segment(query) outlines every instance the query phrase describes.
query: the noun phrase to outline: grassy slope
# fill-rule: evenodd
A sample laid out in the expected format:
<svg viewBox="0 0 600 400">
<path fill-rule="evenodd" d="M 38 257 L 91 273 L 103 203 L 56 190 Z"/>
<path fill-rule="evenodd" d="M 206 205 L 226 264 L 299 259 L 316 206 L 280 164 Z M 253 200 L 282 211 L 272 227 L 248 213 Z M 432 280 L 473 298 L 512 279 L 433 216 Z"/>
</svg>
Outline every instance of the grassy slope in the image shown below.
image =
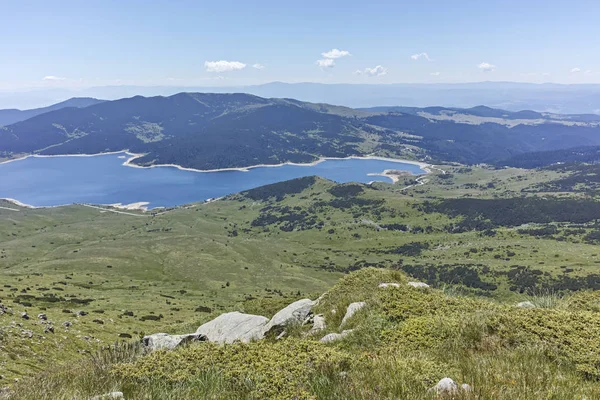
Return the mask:
<svg viewBox="0 0 600 400">
<path fill-rule="evenodd" d="M 371 206 L 343 209 L 329 208 L 312 212 L 324 227 L 284 232 L 276 225 L 257 227 L 251 225 L 265 205 L 309 210 L 318 202 L 329 202 L 337 198 L 329 192 L 333 184 L 322 179 L 302 193 L 268 202 L 238 197 L 207 204 L 192 205 L 153 216 L 138 217 L 101 211 L 81 206 L 14 211 L 0 209 L 0 271 L 4 287 L 0 287 L 0 301 L 17 312 L 26 311 L 33 317 L 30 321 L 21 320 L 18 314 L 0 316 L 0 382 L 7 383 L 14 377 L 44 368 L 54 362 L 74 358 L 78 350 L 93 351 L 98 345 L 114 343 L 122 332 L 134 337 L 159 331 L 180 332 L 209 318 L 208 314 L 195 311 L 199 305 L 211 308 L 214 315 L 231 308 L 254 311 L 252 302 L 243 302 L 249 297 L 271 297 L 284 303 L 297 297 L 297 292 L 314 297 L 325 290 L 341 277 L 341 272 L 368 265 L 395 266 L 402 257 L 404 264 L 419 263 L 486 264 L 496 271 L 506 271 L 514 264 L 534 266 L 552 274 L 561 274 L 561 266 L 572 268 L 574 276 L 596 272 L 599 259 L 596 246 L 572 241 L 543 240 L 517 234 L 514 228 L 502 228 L 496 237 L 484 237 L 475 232 L 449 234 L 440 229 L 451 220 L 442 214 L 422 214 L 411 205 L 431 196 L 509 196 L 529 185 L 558 176 L 555 172 L 538 172 L 510 169 L 495 172 L 481 168 L 466 170 L 455 167 L 441 167 L 453 173 L 450 180 L 431 175 L 428 184 L 401 191 L 398 185 L 376 184 L 378 190 L 365 190 L 359 197 L 368 200 L 385 200 L 385 210 L 378 212 Z M 393 248 L 407 243 L 427 241 L 431 245 L 418 256 L 379 253 L 372 250 Z M 375 224 L 402 223 L 411 226 L 433 226 L 432 233 L 410 233 L 377 229 Z M 515 301 L 525 297 L 507 290 L 508 284 L 500 277 L 493 279 L 500 287 L 491 294 L 497 298 Z M 54 323 L 56 334 L 45 334 L 35 315 L 44 311 Z M 21 298 L 17 304 L 17 295 L 42 296 L 49 293 L 66 299 L 55 303 Z M 68 299 L 95 299 L 88 306 L 69 303 Z M 494 258 L 497 253 L 506 253 L 509 249 L 515 253 L 510 260 Z M 90 314 L 79 318 L 62 311 L 86 310 Z M 140 316 L 164 316 L 158 321 L 140 321 Z M 68 320 L 74 324 L 70 329 L 63 328 L 62 323 Z M 134 317 L 123 316 L 124 311 L 134 311 Z M 496 187 L 483 190 L 493 180 Z M 476 254 L 468 251 L 473 248 L 480 249 Z"/>
</svg>

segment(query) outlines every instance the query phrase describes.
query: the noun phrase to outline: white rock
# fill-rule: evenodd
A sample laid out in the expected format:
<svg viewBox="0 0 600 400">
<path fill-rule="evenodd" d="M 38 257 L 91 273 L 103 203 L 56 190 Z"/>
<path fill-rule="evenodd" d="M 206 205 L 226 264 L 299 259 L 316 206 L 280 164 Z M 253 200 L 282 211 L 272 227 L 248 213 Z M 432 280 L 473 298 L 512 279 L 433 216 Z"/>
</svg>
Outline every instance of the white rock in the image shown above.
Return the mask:
<svg viewBox="0 0 600 400">
<path fill-rule="evenodd" d="M 364 302 L 354 302 L 356 303 L 351 303 L 347 308 L 346 313 L 342 321 L 341 325 L 344 325 L 352 316 L 366 305 L 366 303 Z"/>
<path fill-rule="evenodd" d="M 525 301 L 517 304 L 517 307 L 522 308 L 535 308 L 536 306 L 530 301 Z"/>
<path fill-rule="evenodd" d="M 417 288 L 429 288 L 430 286 L 428 284 L 421 282 L 408 282 L 408 285 Z"/>
<path fill-rule="evenodd" d="M 119 399 L 124 399 L 124 394 L 121 392 L 114 391 L 116 392 L 111 392 L 106 394 L 92 397 L 90 400 L 100 400 Z"/>
<path fill-rule="evenodd" d="M 465 383 L 461 385 L 461 389 L 467 392 L 472 392 L 472 387 L 468 384 Z"/>
<path fill-rule="evenodd" d="M 381 283 L 377 286 L 380 288 L 385 288 L 392 287 L 399 288 L 400 286 L 400 284 L 396 283 Z"/>
<path fill-rule="evenodd" d="M 321 314 L 319 314 L 314 316 L 313 321 L 313 327 L 309 330 L 308 334 L 314 334 L 326 329 L 326 322 L 324 316 Z"/>
<path fill-rule="evenodd" d="M 151 351 L 160 350 L 171 350 L 175 348 L 180 345 L 196 341 L 203 341 L 208 339 L 200 334 L 172 335 L 164 333 L 156 333 L 156 334 L 145 336 L 142 341 L 145 347 Z"/>
<path fill-rule="evenodd" d="M 315 302 L 309 299 L 301 299 L 289 305 L 275 314 L 264 328 L 264 332 L 266 333 L 274 328 L 281 328 L 291 323 L 302 323 L 310 313 L 311 309 L 315 304 Z"/>
<path fill-rule="evenodd" d="M 458 385 L 450 378 L 446 377 L 446 378 L 441 379 L 431 390 L 439 394 L 456 392 L 458 389 Z"/>
<path fill-rule="evenodd" d="M 223 314 L 211 321 L 204 324 L 197 329 L 196 334 L 200 334 L 206 336 L 210 342 L 225 343 L 232 343 L 237 341 L 244 342 L 261 339 L 264 337 L 264 328 L 270 320 L 263 316 L 254 315 L 237 312 L 231 312 Z"/>
<path fill-rule="evenodd" d="M 327 335 L 320 339 L 320 342 L 325 343 L 329 343 L 337 341 L 342 339 L 349 334 L 353 332 L 353 330 L 345 330 L 341 333 L 331 333 Z"/>
</svg>

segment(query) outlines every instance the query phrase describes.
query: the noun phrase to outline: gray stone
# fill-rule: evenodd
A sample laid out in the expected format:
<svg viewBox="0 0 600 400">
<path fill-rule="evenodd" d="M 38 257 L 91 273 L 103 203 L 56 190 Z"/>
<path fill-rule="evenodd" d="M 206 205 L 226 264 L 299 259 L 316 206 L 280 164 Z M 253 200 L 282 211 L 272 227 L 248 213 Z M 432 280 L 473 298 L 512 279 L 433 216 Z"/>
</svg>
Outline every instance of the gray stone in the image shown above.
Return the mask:
<svg viewBox="0 0 600 400">
<path fill-rule="evenodd" d="M 90 398 L 90 400 L 101 400 L 120 399 L 124 399 L 124 395 L 122 392 L 114 391 L 116 392 L 112 392 L 105 394 L 101 395 Z"/>
<path fill-rule="evenodd" d="M 408 285 L 412 287 L 419 288 L 427 288 L 431 287 L 427 284 L 422 282 L 408 282 Z"/>
<path fill-rule="evenodd" d="M 458 385 L 450 378 L 446 377 L 446 378 L 441 379 L 434 387 L 429 390 L 431 390 L 438 394 L 447 394 L 455 392 L 458 390 Z"/>
<path fill-rule="evenodd" d="M 386 288 L 390 287 L 399 288 L 400 286 L 400 284 L 398 283 L 381 283 L 377 286 L 380 288 Z"/>
<path fill-rule="evenodd" d="M 270 320 L 266 317 L 255 315 L 245 314 L 238 312 L 231 312 L 223 314 L 211 321 L 204 324 L 197 329 L 196 333 L 206 336 L 209 341 L 220 343 L 232 343 L 237 341 L 244 342 L 261 339 L 264 337 L 264 328 Z"/>
<path fill-rule="evenodd" d="M 161 350 L 171 350 L 183 344 L 199 341 L 204 341 L 208 339 L 200 334 L 171 335 L 164 333 L 156 333 L 156 334 L 145 336 L 142 340 L 143 345 L 150 351 Z"/>
<path fill-rule="evenodd" d="M 353 330 L 345 330 L 340 333 L 331 333 L 327 335 L 320 339 L 320 342 L 325 343 L 329 343 L 337 341 L 342 339 L 349 334 L 353 332 Z"/>
<path fill-rule="evenodd" d="M 351 303 L 347 308 L 346 313 L 342 321 L 341 325 L 344 325 L 349 319 L 353 317 L 355 313 L 362 309 L 366 304 L 365 302 L 354 302 L 356 303 Z"/>
<path fill-rule="evenodd" d="M 273 329 L 282 328 L 291 323 L 302 323 L 309 314 L 312 308 L 315 304 L 315 302 L 309 299 L 301 299 L 289 305 L 275 314 L 264 328 L 265 334 Z"/>
<path fill-rule="evenodd" d="M 38 313 L 38 318 L 43 321 L 46 321 L 47 319 L 47 318 L 46 314 L 42 313 L 40 313 L 39 315 Z"/>
<path fill-rule="evenodd" d="M 24 320 L 28 320 L 30 319 L 29 315 L 25 312 L 22 312 L 21 314 L 21 318 L 26 319 Z"/>
<path fill-rule="evenodd" d="M 522 308 L 535 308 L 536 306 L 530 301 L 525 301 L 517 304 L 517 307 Z"/>
<path fill-rule="evenodd" d="M 313 321 L 313 325 L 311 329 L 310 329 L 308 333 L 310 334 L 314 334 L 326 329 L 326 322 L 324 316 L 321 314 L 319 314 L 314 316 Z"/>
<path fill-rule="evenodd" d="M 461 385 L 461 389 L 464 391 L 468 392 L 472 392 L 472 387 L 468 384 L 465 383 Z"/>
</svg>

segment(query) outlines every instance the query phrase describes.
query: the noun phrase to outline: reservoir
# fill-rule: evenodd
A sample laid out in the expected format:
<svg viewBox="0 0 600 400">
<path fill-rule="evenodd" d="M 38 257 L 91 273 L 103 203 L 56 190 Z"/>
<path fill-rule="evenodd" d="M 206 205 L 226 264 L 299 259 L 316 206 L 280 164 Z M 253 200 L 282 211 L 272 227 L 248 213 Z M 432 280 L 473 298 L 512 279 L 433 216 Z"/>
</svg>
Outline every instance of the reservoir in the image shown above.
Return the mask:
<svg viewBox="0 0 600 400">
<path fill-rule="evenodd" d="M 148 208 L 169 207 L 215 198 L 269 184 L 296 178 L 315 175 L 340 183 L 353 182 L 367 183 L 373 181 L 392 182 L 389 177 L 368 175 L 382 173 L 386 170 L 402 170 L 416 175 L 424 173 L 419 165 L 397 161 L 368 158 L 328 159 L 315 164 L 256 167 L 244 171 L 236 170 L 226 170 L 207 172 L 184 170 L 169 165 L 151 168 L 135 168 L 124 164 L 133 155 L 123 152 L 119 153 L 85 156 L 31 157 L 0 164 L 0 198 L 10 198 L 32 206 L 53 206 L 77 203 L 106 204 L 148 202 Z"/>
</svg>

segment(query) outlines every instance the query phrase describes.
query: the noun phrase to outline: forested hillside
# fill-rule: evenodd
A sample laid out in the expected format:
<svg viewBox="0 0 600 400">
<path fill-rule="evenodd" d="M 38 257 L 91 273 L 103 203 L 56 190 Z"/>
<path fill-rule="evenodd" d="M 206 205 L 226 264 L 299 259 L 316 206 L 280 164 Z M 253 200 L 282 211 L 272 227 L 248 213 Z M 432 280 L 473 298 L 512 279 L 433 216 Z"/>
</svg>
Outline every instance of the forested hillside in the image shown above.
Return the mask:
<svg viewBox="0 0 600 400">
<path fill-rule="evenodd" d="M 440 108 L 420 109 L 395 108 L 380 110 L 363 111 L 323 104 L 306 103 L 289 99 L 267 99 L 245 94 L 216 94 L 182 93 L 168 97 L 137 97 L 101 103 L 84 108 L 66 108 L 46 113 L 0 129 L 0 156 L 7 158 L 20 154 L 88 154 L 127 149 L 144 155 L 133 162 L 142 165 L 173 164 L 200 169 L 210 169 L 290 162 L 309 162 L 321 157 L 340 157 L 371 154 L 458 162 L 470 164 L 498 162 L 526 152 L 555 150 L 576 146 L 600 145 L 600 128 L 597 121 L 588 116 L 561 116 L 528 112 L 512 113 L 481 107 L 460 111 Z"/>
</svg>

